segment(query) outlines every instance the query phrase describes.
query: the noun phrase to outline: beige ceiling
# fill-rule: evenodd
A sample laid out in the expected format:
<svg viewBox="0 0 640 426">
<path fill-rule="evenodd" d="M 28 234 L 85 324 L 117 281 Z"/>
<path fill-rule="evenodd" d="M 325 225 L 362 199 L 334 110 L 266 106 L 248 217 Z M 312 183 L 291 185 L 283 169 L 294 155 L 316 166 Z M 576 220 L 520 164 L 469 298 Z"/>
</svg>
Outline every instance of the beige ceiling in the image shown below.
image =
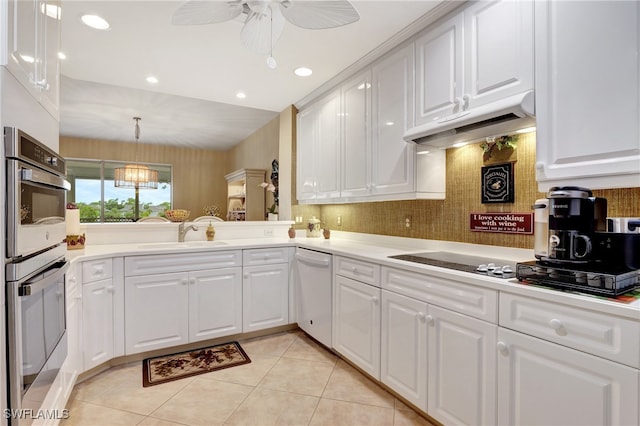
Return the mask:
<svg viewBox="0 0 640 426">
<path fill-rule="evenodd" d="M 340 28 L 321 30 L 305 30 L 288 23 L 273 50 L 278 65 L 275 70 L 266 67 L 266 57 L 255 54 L 243 47 L 240 38 L 241 22 L 234 20 L 222 23 L 196 26 L 174 26 L 170 24 L 172 13 L 183 3 L 174 1 L 120 1 L 64 0 L 63 5 L 62 34 L 62 50 L 68 57 L 61 64 L 61 135 L 112 140 L 133 140 L 133 116 L 142 116 L 140 142 L 167 144 L 212 149 L 225 149 L 236 144 L 265 124 L 288 106 L 296 103 L 420 18 L 440 2 L 431 0 L 395 1 L 351 1 L 362 17 L 358 22 Z M 85 13 L 97 13 L 112 23 L 109 31 L 92 30 L 81 23 L 79 17 Z M 292 71 L 300 65 L 313 68 L 313 76 L 305 78 L 296 77 Z M 151 74 L 159 79 L 158 85 L 151 85 L 144 80 Z M 246 92 L 246 99 L 240 100 L 235 96 L 238 91 Z"/>
</svg>

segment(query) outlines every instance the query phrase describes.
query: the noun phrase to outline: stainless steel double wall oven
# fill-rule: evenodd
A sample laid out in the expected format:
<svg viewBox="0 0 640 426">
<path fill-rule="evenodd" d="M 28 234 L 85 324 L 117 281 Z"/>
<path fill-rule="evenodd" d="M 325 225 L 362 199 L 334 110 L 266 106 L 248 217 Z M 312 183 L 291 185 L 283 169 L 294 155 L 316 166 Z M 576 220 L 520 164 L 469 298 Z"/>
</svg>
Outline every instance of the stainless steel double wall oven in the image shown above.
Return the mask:
<svg viewBox="0 0 640 426">
<path fill-rule="evenodd" d="M 65 164 L 63 159 L 50 149 L 19 129 L 4 127 L 4 140 L 6 176 L 6 232 L 5 285 L 7 309 L 7 353 L 9 388 L 9 407 L 12 413 L 38 411 L 67 354 L 65 292 L 65 273 L 69 264 L 65 258 L 66 246 L 63 242 L 66 233 L 65 220 L 66 194 L 70 186 L 65 177 Z M 12 425 L 23 421 L 24 417 L 13 413 L 10 419 Z"/>
</svg>

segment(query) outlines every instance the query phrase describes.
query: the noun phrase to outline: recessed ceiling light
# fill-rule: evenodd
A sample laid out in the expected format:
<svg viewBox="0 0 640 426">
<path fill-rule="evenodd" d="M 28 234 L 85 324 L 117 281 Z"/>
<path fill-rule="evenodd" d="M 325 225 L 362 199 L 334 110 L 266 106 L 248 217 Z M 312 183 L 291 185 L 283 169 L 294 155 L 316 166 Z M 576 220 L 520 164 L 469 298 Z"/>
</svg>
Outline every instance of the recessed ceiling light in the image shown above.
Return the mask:
<svg viewBox="0 0 640 426">
<path fill-rule="evenodd" d="M 67 58 L 65 53 L 61 52 L 58 52 L 58 58 L 61 60 L 65 60 Z"/>
<path fill-rule="evenodd" d="M 146 79 L 147 82 L 151 84 L 157 84 L 159 80 L 154 76 L 148 76 Z"/>
<path fill-rule="evenodd" d="M 309 68 L 305 67 L 299 67 L 294 70 L 294 74 L 301 77 L 307 77 L 311 75 L 312 75 L 313 71 Z"/>
<path fill-rule="evenodd" d="M 386 126 L 393 126 L 395 123 L 392 121 L 388 121 L 384 123 Z"/>
<path fill-rule="evenodd" d="M 89 14 L 81 15 L 81 19 L 84 24 L 92 28 L 100 30 L 107 30 L 110 28 L 110 24 L 103 18 L 97 15 Z"/>
<path fill-rule="evenodd" d="M 237 98 L 240 99 L 244 99 L 246 98 L 246 94 L 243 92 L 237 92 L 236 95 Z"/>
</svg>

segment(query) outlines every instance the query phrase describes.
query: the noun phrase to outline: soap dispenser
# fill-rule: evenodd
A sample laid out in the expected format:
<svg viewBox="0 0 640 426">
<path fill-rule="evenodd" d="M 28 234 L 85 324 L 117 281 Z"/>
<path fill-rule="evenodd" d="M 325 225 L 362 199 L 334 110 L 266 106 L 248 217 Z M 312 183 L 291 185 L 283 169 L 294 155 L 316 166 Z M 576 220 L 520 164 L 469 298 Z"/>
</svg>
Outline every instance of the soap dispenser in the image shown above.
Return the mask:
<svg viewBox="0 0 640 426">
<path fill-rule="evenodd" d="M 206 237 L 207 241 L 213 241 L 215 236 L 215 230 L 210 221 L 209 224 L 206 230 Z"/>
</svg>

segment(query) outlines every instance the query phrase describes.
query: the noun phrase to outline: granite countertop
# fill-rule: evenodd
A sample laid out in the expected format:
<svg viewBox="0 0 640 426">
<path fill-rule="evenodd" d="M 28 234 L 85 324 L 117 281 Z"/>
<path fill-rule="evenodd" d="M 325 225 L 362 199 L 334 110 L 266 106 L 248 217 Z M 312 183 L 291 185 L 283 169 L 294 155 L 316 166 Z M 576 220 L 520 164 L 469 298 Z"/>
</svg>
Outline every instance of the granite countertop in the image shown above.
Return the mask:
<svg viewBox="0 0 640 426">
<path fill-rule="evenodd" d="M 363 234 L 354 239 L 337 236 L 330 239 L 316 238 L 251 238 L 209 242 L 199 241 L 180 243 L 132 243 L 124 244 L 88 245 L 85 249 L 68 251 L 68 258 L 74 261 L 80 261 L 117 256 L 154 255 L 168 253 L 185 253 L 193 252 L 247 249 L 254 249 L 279 246 L 304 248 L 376 263 L 386 266 L 424 274 L 430 276 L 522 295 L 560 303 L 640 320 L 640 299 L 628 303 L 577 293 L 560 291 L 521 283 L 516 279 L 504 279 L 389 258 L 393 255 L 433 251 L 448 251 L 456 253 L 509 260 L 514 265 L 518 262 L 533 260 L 533 252 L 529 250 L 429 240 L 418 240 L 409 238 L 370 236 Z"/>
</svg>

